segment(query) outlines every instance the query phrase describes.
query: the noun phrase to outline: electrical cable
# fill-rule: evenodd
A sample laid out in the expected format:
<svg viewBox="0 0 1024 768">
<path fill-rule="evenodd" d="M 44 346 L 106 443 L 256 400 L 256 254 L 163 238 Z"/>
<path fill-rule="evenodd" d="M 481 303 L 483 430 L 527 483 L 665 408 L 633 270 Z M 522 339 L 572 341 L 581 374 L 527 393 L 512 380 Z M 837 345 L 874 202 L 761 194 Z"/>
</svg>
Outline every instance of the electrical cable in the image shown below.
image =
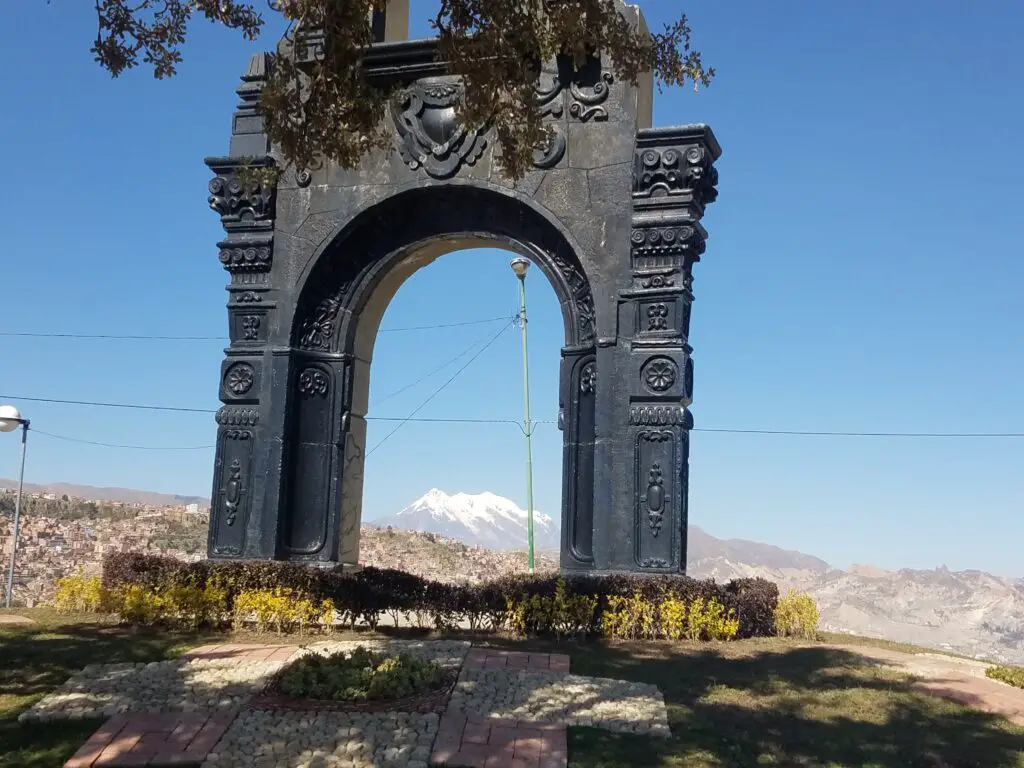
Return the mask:
<svg viewBox="0 0 1024 768">
<path fill-rule="evenodd" d="M 756 429 L 710 428 L 696 427 L 692 432 L 789 436 L 912 438 L 938 438 L 953 439 L 1024 438 L 1024 432 L 870 432 Z M 510 419 L 426 418 L 414 418 L 415 414 L 446 387 L 510 327 L 510 322 L 448 380 L 408 417 L 366 417 L 367 421 L 429 423 L 510 424 L 523 428 L 520 422 Z M 0 395 L 0 400 L 36 402 L 159 411 L 213 414 L 217 410 L 179 407 L 59 399 Z M 45 433 L 33 428 L 34 432 L 59 439 L 111 447 L 137 448 L 151 450 L 196 450 L 214 446 L 202 446 L 175 448 L 154 448 L 101 443 Z M 533 420 L 531 424 L 555 424 L 556 420 Z"/>
<path fill-rule="evenodd" d="M 26 332 L 0 332 L 0 337 L 47 338 L 61 338 L 87 340 L 135 340 L 158 341 L 217 341 L 227 344 L 227 339 L 221 336 L 201 336 L 131 335 L 96 334 L 58 333 Z M 406 332 L 460 327 L 492 323 L 507 319 L 507 317 L 494 317 L 466 321 L 428 325 L 378 329 L 378 333 Z"/>
<path fill-rule="evenodd" d="M 366 453 L 366 457 L 370 456 L 407 423 L 413 417 L 436 397 L 489 348 L 513 325 L 510 320 L 479 350 L 446 381 L 409 414 L 408 418 L 402 421 L 371 449 Z"/>
<path fill-rule="evenodd" d="M 435 374 L 446 368 L 467 355 L 478 345 L 490 338 L 490 333 L 476 340 L 468 347 L 453 358 L 432 370 L 418 379 L 378 399 L 375 399 L 370 405 L 371 408 L 377 406 L 386 401 L 425 381 Z"/>
</svg>

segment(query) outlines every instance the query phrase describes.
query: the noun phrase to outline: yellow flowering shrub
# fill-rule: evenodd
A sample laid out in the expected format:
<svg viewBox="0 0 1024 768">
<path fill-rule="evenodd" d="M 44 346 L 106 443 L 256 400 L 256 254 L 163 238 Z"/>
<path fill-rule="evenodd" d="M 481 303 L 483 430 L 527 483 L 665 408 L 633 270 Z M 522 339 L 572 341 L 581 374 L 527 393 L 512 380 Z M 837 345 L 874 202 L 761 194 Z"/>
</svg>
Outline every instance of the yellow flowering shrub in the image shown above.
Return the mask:
<svg viewBox="0 0 1024 768">
<path fill-rule="evenodd" d="M 780 597 L 774 614 L 776 631 L 779 637 L 796 637 L 806 639 L 816 639 L 820 617 L 818 608 L 813 598 L 809 595 L 790 590 L 787 595 Z"/>
<path fill-rule="evenodd" d="M 564 580 L 558 579 L 555 586 L 554 594 L 550 596 L 533 595 L 528 599 L 507 598 L 508 621 L 513 632 L 523 636 L 553 634 L 558 638 L 588 634 L 597 610 L 598 601 L 596 597 L 585 595 L 572 595 L 568 593 Z"/>
<path fill-rule="evenodd" d="M 96 576 L 88 577 L 81 574 L 58 579 L 52 606 L 60 613 L 98 613 L 104 608 L 104 593 L 100 577 Z"/>
<path fill-rule="evenodd" d="M 334 606 L 332 601 L 327 600 L 317 603 L 307 598 L 296 597 L 291 591 L 281 588 L 270 590 L 249 590 L 238 593 L 235 598 L 233 618 L 235 627 L 241 630 L 248 621 L 253 621 L 257 632 L 264 632 L 273 629 L 280 633 L 295 628 L 303 631 L 316 626 L 333 627 Z"/>
<path fill-rule="evenodd" d="M 602 617 L 602 624 L 606 636 L 618 639 L 633 639 L 654 638 L 658 636 L 657 626 L 658 606 L 645 598 L 638 592 L 629 597 L 609 595 L 607 608 Z"/>
</svg>

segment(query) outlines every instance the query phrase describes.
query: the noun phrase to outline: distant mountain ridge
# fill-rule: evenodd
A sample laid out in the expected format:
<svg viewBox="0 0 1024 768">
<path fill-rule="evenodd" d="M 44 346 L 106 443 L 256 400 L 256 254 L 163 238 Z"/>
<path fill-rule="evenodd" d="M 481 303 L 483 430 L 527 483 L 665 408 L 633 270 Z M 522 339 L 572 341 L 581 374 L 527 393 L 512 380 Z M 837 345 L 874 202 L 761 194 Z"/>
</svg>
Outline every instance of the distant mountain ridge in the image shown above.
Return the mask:
<svg viewBox="0 0 1024 768">
<path fill-rule="evenodd" d="M 391 527 L 431 533 L 460 540 L 469 545 L 501 550 L 521 550 L 527 548 L 527 512 L 511 501 L 492 493 L 469 494 L 461 493 L 451 495 L 434 488 L 395 515 L 366 522 L 381 527 Z M 550 517 L 534 509 L 534 534 L 535 550 L 559 549 L 560 528 Z"/>
<path fill-rule="evenodd" d="M 815 597 L 822 615 L 822 629 L 910 643 L 1008 663 L 1024 664 L 1024 579 L 1005 578 L 974 570 L 953 573 L 947 569 L 890 571 L 867 565 L 856 565 L 847 570 L 835 568 L 822 559 L 804 553 L 741 539 L 721 540 L 694 526 L 689 526 L 687 575 L 724 582 L 735 578 L 762 577 L 777 583 L 783 593 L 792 588 Z M 439 534 L 473 545 L 496 549 L 525 548 L 525 512 L 508 500 L 490 493 L 449 495 L 435 489 L 396 515 L 368 522 L 375 525 Z M 535 546 L 538 551 L 559 549 L 559 522 L 535 512 Z"/>
<path fill-rule="evenodd" d="M 24 493 L 46 494 L 51 493 L 59 497 L 64 494 L 75 497 L 97 500 L 147 504 L 157 506 L 174 506 L 194 503 L 207 507 L 211 504 L 209 498 L 146 491 L 116 487 L 100 487 L 59 482 L 38 484 L 25 482 Z M 0 477 L 0 488 L 17 489 L 17 481 Z"/>
</svg>

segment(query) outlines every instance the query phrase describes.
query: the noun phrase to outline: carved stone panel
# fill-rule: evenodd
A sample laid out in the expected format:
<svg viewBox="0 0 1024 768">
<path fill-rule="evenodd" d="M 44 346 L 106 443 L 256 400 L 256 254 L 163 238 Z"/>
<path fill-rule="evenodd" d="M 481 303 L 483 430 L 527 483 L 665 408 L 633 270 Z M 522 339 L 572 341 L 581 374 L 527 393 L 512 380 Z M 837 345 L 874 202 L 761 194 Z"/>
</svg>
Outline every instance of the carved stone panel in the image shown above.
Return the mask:
<svg viewBox="0 0 1024 768">
<path fill-rule="evenodd" d="M 563 484 L 563 567 L 570 569 L 591 564 L 593 560 L 594 522 L 593 507 L 595 412 L 596 393 L 599 383 L 596 359 L 592 351 L 563 353 L 562 370 L 561 421 L 566 433 L 564 439 Z"/>
<path fill-rule="evenodd" d="M 232 344 L 261 344 L 266 342 L 268 330 L 268 318 L 266 310 L 246 310 L 232 310 L 230 317 L 230 337 Z"/>
<path fill-rule="evenodd" d="M 636 440 L 635 463 L 637 500 L 634 521 L 635 564 L 643 569 L 662 570 L 678 569 L 674 554 L 679 505 L 677 479 L 678 475 L 677 430 L 669 429 L 639 431 Z"/>
<path fill-rule="evenodd" d="M 214 487 L 209 534 L 209 552 L 212 557 L 239 557 L 244 553 L 246 526 L 250 509 L 249 500 L 251 493 L 251 463 L 254 432 L 259 417 L 256 409 L 227 406 L 218 411 L 217 461 L 215 466 Z"/>
<path fill-rule="evenodd" d="M 336 426 L 340 418 L 341 405 L 338 401 L 337 373 L 328 365 L 299 361 L 293 385 L 294 431 L 290 438 L 290 457 L 291 475 L 290 504 L 282 530 L 282 547 L 292 558 L 318 560 L 331 558 L 332 532 L 337 530 L 339 510 L 331 504 L 336 495 L 338 464 Z"/>
</svg>

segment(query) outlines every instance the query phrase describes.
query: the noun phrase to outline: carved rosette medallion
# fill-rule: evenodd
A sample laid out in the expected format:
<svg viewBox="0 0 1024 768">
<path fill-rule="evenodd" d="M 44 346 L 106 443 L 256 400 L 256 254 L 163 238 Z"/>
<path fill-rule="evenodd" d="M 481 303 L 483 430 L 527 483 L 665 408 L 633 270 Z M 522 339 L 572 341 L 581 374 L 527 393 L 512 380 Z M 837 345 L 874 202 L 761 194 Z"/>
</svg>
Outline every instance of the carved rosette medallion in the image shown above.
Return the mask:
<svg viewBox="0 0 1024 768">
<path fill-rule="evenodd" d="M 323 371 L 317 368 L 308 368 L 300 374 L 298 382 L 298 389 L 300 393 L 308 397 L 318 396 L 325 398 L 329 390 L 329 380 L 327 374 Z"/>
<path fill-rule="evenodd" d="M 402 90 L 392 105 L 391 113 L 396 128 L 399 154 L 411 170 L 423 169 L 431 178 L 446 179 L 458 173 L 463 164 L 472 165 L 480 158 L 487 146 L 487 141 L 482 131 L 468 129 L 458 123 L 454 109 L 462 93 L 462 85 L 453 78 L 424 78 Z"/>
<path fill-rule="evenodd" d="M 225 385 L 230 392 L 237 396 L 243 395 L 250 391 L 255 381 L 255 372 L 251 365 L 244 363 L 236 363 L 227 370 L 225 377 Z"/>
<path fill-rule="evenodd" d="M 325 350 L 329 349 L 334 329 L 334 322 L 340 310 L 341 304 L 337 297 L 332 296 L 322 300 L 316 307 L 311 315 L 305 319 L 301 327 L 299 337 L 300 348 L 314 350 Z"/>
<path fill-rule="evenodd" d="M 672 359 L 660 356 L 652 358 L 646 362 L 641 371 L 641 377 L 646 387 L 652 392 L 659 393 L 667 391 L 676 383 L 678 376 L 678 367 Z"/>
</svg>

